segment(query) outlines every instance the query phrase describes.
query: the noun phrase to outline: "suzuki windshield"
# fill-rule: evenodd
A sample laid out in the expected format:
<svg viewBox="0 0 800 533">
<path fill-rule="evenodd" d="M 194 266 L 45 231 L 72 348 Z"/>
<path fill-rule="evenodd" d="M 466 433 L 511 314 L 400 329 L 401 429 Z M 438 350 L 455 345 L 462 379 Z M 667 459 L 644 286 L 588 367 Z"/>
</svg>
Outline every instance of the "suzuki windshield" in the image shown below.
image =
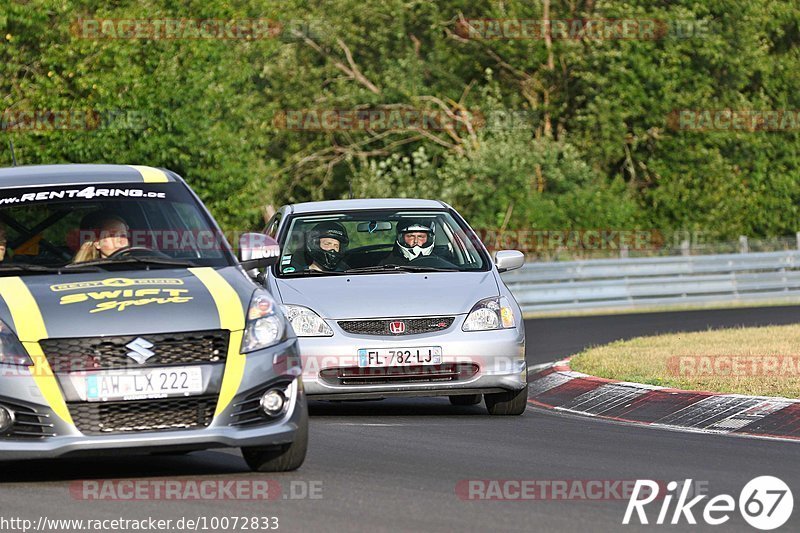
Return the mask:
<svg viewBox="0 0 800 533">
<path fill-rule="evenodd" d="M 0 189 L 0 275 L 14 275 L 44 273 L 55 271 L 65 273 L 92 270 L 132 270 L 194 266 L 221 267 L 234 264 L 232 255 L 225 240 L 204 209 L 182 183 L 125 184 Z"/>
</svg>

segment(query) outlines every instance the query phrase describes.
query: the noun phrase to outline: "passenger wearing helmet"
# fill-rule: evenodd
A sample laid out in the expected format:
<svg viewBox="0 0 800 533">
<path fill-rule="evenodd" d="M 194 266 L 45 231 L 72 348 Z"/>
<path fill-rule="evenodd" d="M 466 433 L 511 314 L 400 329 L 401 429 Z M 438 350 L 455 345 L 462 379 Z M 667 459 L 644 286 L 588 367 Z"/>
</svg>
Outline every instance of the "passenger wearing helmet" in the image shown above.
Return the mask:
<svg viewBox="0 0 800 533">
<path fill-rule="evenodd" d="M 308 265 L 307 270 L 321 271 L 321 272 L 338 270 L 346 267 L 341 263 L 344 252 L 349 241 L 345 228 L 338 222 L 331 221 L 319 223 L 307 233 L 305 245 L 305 257 Z"/>
<path fill-rule="evenodd" d="M 393 250 L 389 255 L 381 261 L 381 265 L 415 265 L 438 268 L 455 268 L 453 264 L 433 254 L 435 243 L 435 224 L 433 220 L 406 220 L 400 221 L 397 225 L 397 236 Z"/>
</svg>

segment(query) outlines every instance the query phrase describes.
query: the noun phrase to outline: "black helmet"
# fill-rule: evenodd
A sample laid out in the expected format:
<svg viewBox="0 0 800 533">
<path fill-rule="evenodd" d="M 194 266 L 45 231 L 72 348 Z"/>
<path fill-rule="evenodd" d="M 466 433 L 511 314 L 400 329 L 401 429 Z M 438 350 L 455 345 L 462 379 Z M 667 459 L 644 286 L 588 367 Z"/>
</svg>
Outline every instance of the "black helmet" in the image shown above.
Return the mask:
<svg viewBox="0 0 800 533">
<path fill-rule="evenodd" d="M 435 226 L 433 221 L 403 220 L 397 224 L 397 244 L 402 254 L 410 261 L 420 256 L 429 256 L 433 251 L 435 235 Z M 428 239 L 424 246 L 415 246 L 411 247 L 406 244 L 404 238 L 406 233 L 417 233 L 422 231 L 428 235 Z"/>
<path fill-rule="evenodd" d="M 305 253 L 308 264 L 315 262 L 324 268 L 330 270 L 334 269 L 341 260 L 345 249 L 349 241 L 345 228 L 338 222 L 331 221 L 329 222 L 322 222 L 318 224 L 306 234 Z M 340 248 L 338 252 L 333 250 L 323 250 L 320 246 L 320 238 L 330 238 L 338 240 L 340 244 Z"/>
</svg>

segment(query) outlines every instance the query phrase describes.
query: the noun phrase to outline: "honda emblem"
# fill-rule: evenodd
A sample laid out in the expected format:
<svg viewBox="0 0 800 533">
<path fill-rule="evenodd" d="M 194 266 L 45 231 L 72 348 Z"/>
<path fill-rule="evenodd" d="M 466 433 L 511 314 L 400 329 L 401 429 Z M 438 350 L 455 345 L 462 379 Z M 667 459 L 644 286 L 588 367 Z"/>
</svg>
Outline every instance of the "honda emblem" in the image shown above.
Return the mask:
<svg viewBox="0 0 800 533">
<path fill-rule="evenodd" d="M 394 321 L 390 323 L 390 328 L 389 328 L 391 333 L 396 335 L 405 333 L 406 327 L 405 323 L 401 321 Z"/>
</svg>

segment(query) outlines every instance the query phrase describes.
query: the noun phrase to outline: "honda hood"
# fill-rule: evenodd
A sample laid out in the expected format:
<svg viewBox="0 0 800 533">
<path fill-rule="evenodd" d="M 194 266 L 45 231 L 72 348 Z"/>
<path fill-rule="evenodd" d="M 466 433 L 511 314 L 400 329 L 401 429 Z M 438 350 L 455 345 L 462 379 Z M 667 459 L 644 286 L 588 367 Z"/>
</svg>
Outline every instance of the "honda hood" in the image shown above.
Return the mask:
<svg viewBox="0 0 800 533">
<path fill-rule="evenodd" d="M 492 272 L 405 273 L 405 272 L 387 274 L 333 275 L 334 276 L 275 279 L 282 303 L 305 306 L 315 311 L 324 318 L 335 319 L 384 318 L 401 317 L 455 315 L 468 313 L 477 302 L 485 298 L 499 296 L 499 288 Z"/>
</svg>

